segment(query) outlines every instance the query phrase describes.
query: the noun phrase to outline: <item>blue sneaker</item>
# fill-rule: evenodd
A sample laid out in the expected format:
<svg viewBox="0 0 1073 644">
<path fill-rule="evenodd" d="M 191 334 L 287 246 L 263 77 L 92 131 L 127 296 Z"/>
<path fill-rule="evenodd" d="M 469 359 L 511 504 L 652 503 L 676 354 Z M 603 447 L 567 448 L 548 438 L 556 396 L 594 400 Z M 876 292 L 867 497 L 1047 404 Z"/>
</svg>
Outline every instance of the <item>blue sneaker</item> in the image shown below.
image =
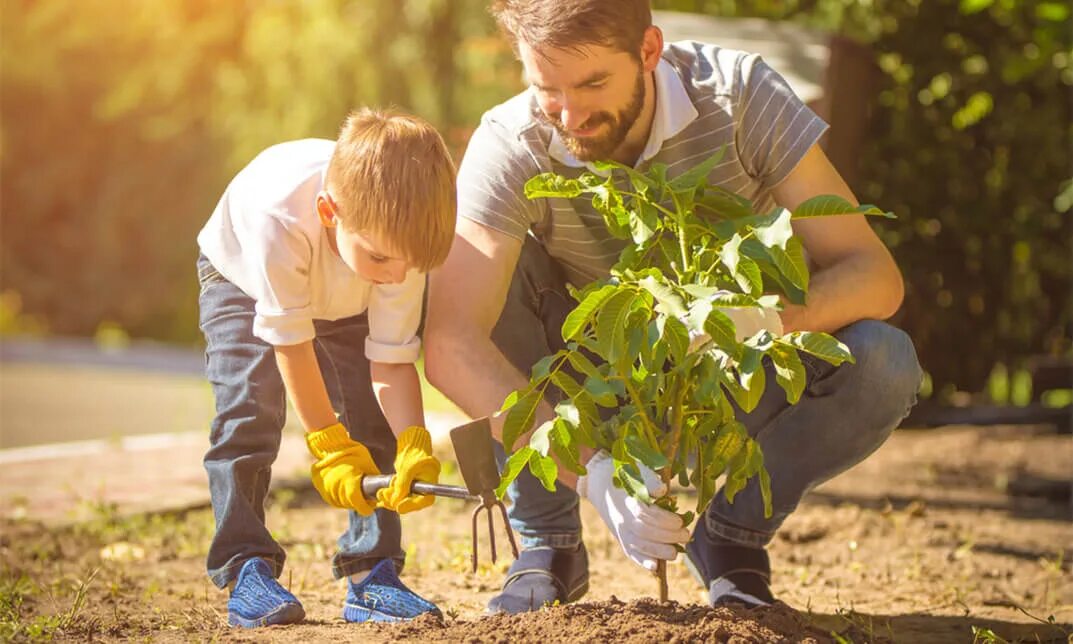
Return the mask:
<svg viewBox="0 0 1073 644">
<path fill-rule="evenodd" d="M 344 603 L 343 617 L 346 622 L 397 622 L 410 620 L 426 613 L 430 613 L 442 618 L 442 613 L 435 605 L 413 592 L 399 579 L 392 559 L 384 559 L 377 564 L 361 582 L 357 583 L 348 580 L 348 592 Z"/>
<path fill-rule="evenodd" d="M 271 625 L 296 623 L 305 617 L 304 609 L 295 597 L 278 583 L 268 563 L 260 558 L 251 558 L 245 562 L 240 570 L 237 581 L 228 602 L 228 625 L 249 628 L 253 628 Z"/>
</svg>

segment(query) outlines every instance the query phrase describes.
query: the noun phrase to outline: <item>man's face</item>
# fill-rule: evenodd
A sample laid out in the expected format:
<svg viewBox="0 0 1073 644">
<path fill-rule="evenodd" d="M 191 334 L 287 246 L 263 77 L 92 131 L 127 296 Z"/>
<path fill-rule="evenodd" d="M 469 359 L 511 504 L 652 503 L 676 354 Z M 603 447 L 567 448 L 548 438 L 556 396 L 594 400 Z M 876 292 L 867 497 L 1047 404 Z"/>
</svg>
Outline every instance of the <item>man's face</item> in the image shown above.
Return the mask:
<svg viewBox="0 0 1073 644">
<path fill-rule="evenodd" d="M 529 82 L 533 88 L 544 120 L 555 127 L 566 146 L 574 156 L 583 161 L 607 160 L 622 143 L 642 111 L 645 87 L 643 69 L 639 60 L 625 52 L 598 45 L 589 45 L 577 50 L 549 49 L 538 51 L 519 41 L 519 55 Z"/>
</svg>

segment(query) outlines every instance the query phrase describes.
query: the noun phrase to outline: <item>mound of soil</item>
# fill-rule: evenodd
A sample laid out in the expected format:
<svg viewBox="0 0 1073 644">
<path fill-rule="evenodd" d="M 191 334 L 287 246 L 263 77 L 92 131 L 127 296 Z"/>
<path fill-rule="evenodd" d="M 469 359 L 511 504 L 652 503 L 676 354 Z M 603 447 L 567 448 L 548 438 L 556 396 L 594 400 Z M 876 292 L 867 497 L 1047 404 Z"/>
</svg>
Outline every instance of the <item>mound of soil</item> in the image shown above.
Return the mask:
<svg viewBox="0 0 1073 644">
<path fill-rule="evenodd" d="M 398 641 L 441 641 L 481 643 L 550 642 L 572 643 L 621 641 L 672 642 L 832 642 L 831 638 L 824 632 L 809 624 L 805 617 L 785 604 L 752 610 L 726 607 L 713 608 L 699 605 L 682 605 L 673 601 L 663 604 L 653 599 L 642 599 L 626 603 L 612 596 L 609 601 L 589 602 L 547 608 L 537 612 L 518 615 L 497 614 L 474 620 L 440 620 L 430 616 L 402 625 L 382 626 L 379 634 Z"/>
</svg>

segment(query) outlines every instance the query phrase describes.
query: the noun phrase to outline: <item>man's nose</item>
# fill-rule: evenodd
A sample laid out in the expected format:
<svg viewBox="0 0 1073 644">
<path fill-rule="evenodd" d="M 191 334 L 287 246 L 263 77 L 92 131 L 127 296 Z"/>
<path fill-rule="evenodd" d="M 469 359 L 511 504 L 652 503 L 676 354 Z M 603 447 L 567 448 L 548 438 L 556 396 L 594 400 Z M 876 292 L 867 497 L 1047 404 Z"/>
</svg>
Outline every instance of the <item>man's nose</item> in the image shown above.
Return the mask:
<svg viewBox="0 0 1073 644">
<path fill-rule="evenodd" d="M 584 109 L 574 101 L 570 101 L 564 96 L 561 107 L 559 118 L 564 128 L 568 130 L 573 130 L 577 129 L 583 125 L 590 115 L 589 111 Z"/>
<path fill-rule="evenodd" d="M 562 110 L 559 114 L 559 122 L 562 122 L 562 127 L 568 130 L 575 130 L 585 125 L 585 121 L 589 119 L 589 113 L 574 106 L 563 105 Z"/>
</svg>

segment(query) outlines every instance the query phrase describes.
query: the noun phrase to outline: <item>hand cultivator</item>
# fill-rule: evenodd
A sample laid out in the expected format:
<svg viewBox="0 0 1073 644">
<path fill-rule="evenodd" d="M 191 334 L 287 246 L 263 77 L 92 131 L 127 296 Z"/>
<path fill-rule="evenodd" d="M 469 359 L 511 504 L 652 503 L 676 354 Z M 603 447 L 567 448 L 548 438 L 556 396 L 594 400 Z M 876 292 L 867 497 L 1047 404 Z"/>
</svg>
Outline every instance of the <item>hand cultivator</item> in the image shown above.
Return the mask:
<svg viewBox="0 0 1073 644">
<path fill-rule="evenodd" d="M 490 426 L 487 418 L 482 418 L 450 430 L 450 435 L 455 451 L 459 469 L 466 487 L 414 482 L 411 488 L 413 493 L 476 501 L 480 503 L 474 510 L 472 516 L 472 570 L 476 572 L 478 565 L 478 526 L 480 512 L 485 511 L 488 526 L 491 561 L 496 562 L 497 554 L 493 516 L 493 508 L 497 508 L 502 518 L 513 556 L 518 558 L 518 550 L 503 503 L 496 498 L 495 491 L 501 478 L 495 461 Z M 362 482 L 362 493 L 367 498 L 375 498 L 377 491 L 388 486 L 392 475 L 365 476 Z"/>
</svg>

